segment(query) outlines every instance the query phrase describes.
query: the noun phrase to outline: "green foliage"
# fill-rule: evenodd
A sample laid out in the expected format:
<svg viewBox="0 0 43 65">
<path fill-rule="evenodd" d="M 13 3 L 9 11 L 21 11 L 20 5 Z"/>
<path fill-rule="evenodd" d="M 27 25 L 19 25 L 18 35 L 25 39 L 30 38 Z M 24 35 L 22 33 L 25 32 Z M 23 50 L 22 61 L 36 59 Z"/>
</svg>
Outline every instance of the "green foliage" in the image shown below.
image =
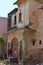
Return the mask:
<svg viewBox="0 0 43 65">
<path fill-rule="evenodd" d="M 4 41 L 4 39 L 2 38 L 0 38 L 0 41 Z"/>
<path fill-rule="evenodd" d="M 8 65 L 8 61 L 6 60 L 5 60 L 2 62 L 6 65 Z"/>
<path fill-rule="evenodd" d="M 0 35 L 0 42 L 3 42 L 4 40 L 4 39 L 3 35 Z"/>
</svg>

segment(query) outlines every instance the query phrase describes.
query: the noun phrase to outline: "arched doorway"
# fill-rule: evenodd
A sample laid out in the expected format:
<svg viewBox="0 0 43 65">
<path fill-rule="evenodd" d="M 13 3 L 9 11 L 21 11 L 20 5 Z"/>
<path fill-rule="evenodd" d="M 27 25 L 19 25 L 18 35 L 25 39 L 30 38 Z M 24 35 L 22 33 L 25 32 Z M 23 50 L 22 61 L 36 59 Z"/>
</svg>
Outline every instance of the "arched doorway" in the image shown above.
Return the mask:
<svg viewBox="0 0 43 65">
<path fill-rule="evenodd" d="M 17 58 L 19 62 L 23 60 L 23 40 L 20 40 L 14 37 L 11 41 L 11 47 L 16 50 L 16 52 Z M 15 53 L 14 54 L 15 56 Z"/>
<path fill-rule="evenodd" d="M 17 38 L 15 36 L 11 41 L 11 48 L 15 49 L 14 50 L 13 56 L 17 57 L 18 53 L 18 45 L 19 43 Z"/>
<path fill-rule="evenodd" d="M 11 47 L 16 48 L 18 47 L 18 39 L 14 37 L 11 41 Z"/>
</svg>

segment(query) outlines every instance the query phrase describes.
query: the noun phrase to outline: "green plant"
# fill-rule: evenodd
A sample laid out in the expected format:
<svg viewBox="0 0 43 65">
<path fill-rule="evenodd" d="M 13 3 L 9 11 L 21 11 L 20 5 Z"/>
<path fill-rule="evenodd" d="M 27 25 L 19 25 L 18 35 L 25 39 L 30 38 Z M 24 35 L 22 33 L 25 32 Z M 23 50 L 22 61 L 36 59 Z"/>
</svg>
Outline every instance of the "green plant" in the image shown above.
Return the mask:
<svg viewBox="0 0 43 65">
<path fill-rule="evenodd" d="M 5 60 L 2 62 L 6 65 L 8 65 L 8 61 L 6 60 Z"/>
<path fill-rule="evenodd" d="M 0 35 L 0 42 L 4 42 L 4 36 L 2 35 Z"/>
</svg>

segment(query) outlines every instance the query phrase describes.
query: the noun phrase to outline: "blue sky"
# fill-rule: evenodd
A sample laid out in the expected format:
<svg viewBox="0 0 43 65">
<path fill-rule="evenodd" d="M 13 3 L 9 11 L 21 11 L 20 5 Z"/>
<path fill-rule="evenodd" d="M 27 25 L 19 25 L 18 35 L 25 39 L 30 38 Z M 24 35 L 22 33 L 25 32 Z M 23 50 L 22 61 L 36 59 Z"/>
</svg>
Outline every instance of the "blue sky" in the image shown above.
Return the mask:
<svg viewBox="0 0 43 65">
<path fill-rule="evenodd" d="M 7 17 L 8 13 L 13 10 L 13 9 L 17 7 L 17 5 L 13 5 L 14 2 L 18 0 L 0 0 L 0 17 Z"/>
</svg>

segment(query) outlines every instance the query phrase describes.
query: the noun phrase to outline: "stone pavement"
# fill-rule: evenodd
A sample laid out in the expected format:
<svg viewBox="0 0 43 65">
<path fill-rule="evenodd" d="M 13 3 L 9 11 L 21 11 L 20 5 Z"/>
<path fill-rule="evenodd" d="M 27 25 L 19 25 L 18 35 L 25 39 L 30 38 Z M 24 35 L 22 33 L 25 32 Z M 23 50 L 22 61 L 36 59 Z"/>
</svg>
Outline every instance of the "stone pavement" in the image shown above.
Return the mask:
<svg viewBox="0 0 43 65">
<path fill-rule="evenodd" d="M 6 65 L 2 62 L 0 62 L 0 65 Z"/>
</svg>

